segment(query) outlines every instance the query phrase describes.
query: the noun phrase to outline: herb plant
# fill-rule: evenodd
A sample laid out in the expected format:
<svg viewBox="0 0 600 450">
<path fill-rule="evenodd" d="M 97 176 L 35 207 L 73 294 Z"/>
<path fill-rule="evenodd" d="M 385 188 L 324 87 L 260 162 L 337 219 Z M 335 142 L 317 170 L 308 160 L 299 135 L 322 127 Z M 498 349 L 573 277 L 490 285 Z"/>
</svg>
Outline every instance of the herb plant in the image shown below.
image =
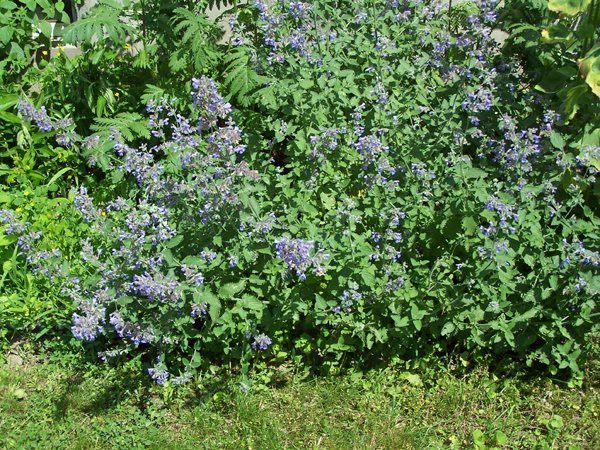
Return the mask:
<svg viewBox="0 0 600 450">
<path fill-rule="evenodd" d="M 230 42 L 221 45 L 223 60 L 207 58 L 193 68 L 209 67 L 221 83 L 206 76 L 192 77 L 188 98 L 150 89 L 146 95 L 149 133 L 120 133 L 117 126 L 83 139 L 72 133 L 72 145 L 83 150 L 93 167 L 106 175 L 107 191 L 81 187 L 73 202 L 92 231 L 82 242 L 81 261 L 74 262 L 65 290 L 78 306 L 72 322 L 74 337 L 94 343 L 102 360 L 142 354 L 150 377 L 161 384 L 186 382 L 195 370 L 223 360 L 287 359 L 329 370 L 350 361 L 366 365 L 433 352 L 459 351 L 510 358 L 579 376 L 598 312 L 599 268 L 597 145 L 575 152 L 564 132 L 566 118 L 552 108 L 552 99 L 534 90 L 525 80 L 519 58 L 503 55 L 491 32 L 498 19 L 498 5 L 489 0 L 450 6 L 442 3 L 376 0 L 306 2 L 259 0 L 232 9 Z"/>
</svg>

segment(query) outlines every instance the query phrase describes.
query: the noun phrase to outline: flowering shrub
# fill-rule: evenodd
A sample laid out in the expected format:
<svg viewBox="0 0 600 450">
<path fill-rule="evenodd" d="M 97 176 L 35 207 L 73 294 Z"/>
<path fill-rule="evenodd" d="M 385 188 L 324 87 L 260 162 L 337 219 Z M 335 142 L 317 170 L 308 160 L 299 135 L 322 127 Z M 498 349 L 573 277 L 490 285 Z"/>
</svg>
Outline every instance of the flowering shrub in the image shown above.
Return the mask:
<svg viewBox="0 0 600 450">
<path fill-rule="evenodd" d="M 78 339 L 102 342 L 102 359 L 140 352 L 151 357 L 149 375 L 159 383 L 183 383 L 195 369 L 217 358 L 267 357 L 275 352 L 310 363 L 339 364 L 349 355 L 358 360 L 372 360 L 454 349 L 510 356 L 578 374 L 597 310 L 599 252 L 597 191 L 587 187 L 595 185 L 597 148 L 590 147 L 582 158 L 570 148 L 558 114 L 546 107 L 544 99 L 521 83 L 518 63 L 501 58 L 491 34 L 497 15 L 495 2 L 486 1 L 454 7 L 413 1 L 297 2 L 260 0 L 236 11 L 230 51 L 247 56 L 243 75 L 230 66 L 225 78 L 233 105 L 219 94 L 217 83 L 206 77 L 192 79 L 188 105 L 167 97 L 153 100 L 147 105 L 151 138 L 129 143 L 114 129 L 107 144 L 87 138 L 87 150 L 118 182 L 106 201 L 96 202 L 82 186 L 74 202 L 93 232 L 82 244 L 83 267 L 65 290 L 79 305 L 71 328 Z M 267 82 L 240 90 L 236 77 L 250 76 Z"/>
</svg>

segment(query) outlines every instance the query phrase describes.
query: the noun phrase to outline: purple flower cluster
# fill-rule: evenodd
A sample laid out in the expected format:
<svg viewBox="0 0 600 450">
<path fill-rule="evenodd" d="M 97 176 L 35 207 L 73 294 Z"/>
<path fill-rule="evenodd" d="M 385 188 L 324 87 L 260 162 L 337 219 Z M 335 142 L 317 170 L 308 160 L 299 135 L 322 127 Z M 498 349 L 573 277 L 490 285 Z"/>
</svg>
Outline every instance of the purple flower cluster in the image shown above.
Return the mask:
<svg viewBox="0 0 600 450">
<path fill-rule="evenodd" d="M 74 143 L 78 137 L 73 131 L 67 130 L 73 123 L 72 119 L 67 118 L 56 121 L 52 120 L 48 114 L 45 105 L 38 109 L 30 103 L 21 99 L 18 102 L 17 109 L 23 118 L 34 122 L 39 130 L 43 132 L 60 131 L 64 131 L 56 135 L 56 140 L 59 145 L 66 147 Z"/>
<path fill-rule="evenodd" d="M 19 222 L 13 212 L 9 210 L 4 209 L 0 211 L 0 222 L 4 225 L 6 225 L 5 232 L 8 235 L 17 234 L 15 235 L 20 235 L 26 231 L 28 224 Z"/>
<path fill-rule="evenodd" d="M 188 282 L 192 283 L 195 286 L 201 286 L 204 282 L 204 277 L 202 273 L 196 268 L 190 267 L 186 265 L 182 265 L 181 270 L 186 278 Z"/>
<path fill-rule="evenodd" d="M 314 241 L 310 241 L 299 239 L 292 239 L 284 237 L 275 241 L 275 246 L 277 257 L 285 261 L 289 270 L 294 272 L 303 282 L 306 278 L 306 271 L 312 267 L 316 275 L 321 277 L 325 272 L 322 263 L 330 257 L 321 250 L 314 252 Z"/>
<path fill-rule="evenodd" d="M 251 345 L 254 351 L 266 351 L 268 348 L 272 343 L 272 342 L 271 338 L 264 334 L 254 335 L 254 340 Z"/>
<path fill-rule="evenodd" d="M 147 108 L 154 137 L 151 143 L 134 146 L 126 142 L 116 129 L 110 133 L 118 162 L 111 167 L 130 175 L 138 183 L 128 197 L 118 197 L 102 206 L 97 206 L 85 187 L 79 188 L 74 203 L 84 219 L 91 224 L 92 232 L 82 243 L 82 261 L 95 272 L 102 275 L 94 285 L 81 286 L 74 279 L 73 288 L 65 290 L 79 307 L 73 318 L 72 332 L 78 339 L 93 340 L 101 334 L 115 334 L 120 338 L 118 347 L 102 352 L 105 358 L 121 354 L 144 344 L 155 344 L 170 348 L 177 343 L 176 330 L 170 329 L 174 324 L 157 319 L 166 315 L 188 311 L 193 319 L 207 316 L 207 303 L 193 303 L 193 295 L 205 281 L 203 272 L 212 270 L 220 260 L 218 253 L 210 248 L 197 249 L 190 256 L 196 260 L 188 264 L 173 262 L 173 254 L 181 248 L 195 245 L 214 233 L 213 225 L 243 231 L 255 241 L 264 241 L 277 220 L 273 214 L 267 214 L 261 220 L 246 213 L 241 223 L 239 209 L 249 209 L 249 205 L 241 205 L 237 195 L 249 183 L 255 183 L 261 176 L 244 161 L 237 161 L 245 149 L 242 132 L 229 117 L 231 106 L 219 95 L 214 81 L 204 77 L 192 80 L 192 99 L 195 109 L 189 117 L 177 111 L 173 101 L 165 98 L 149 103 Z M 53 253 L 35 254 L 35 237 L 21 236 L 23 251 L 31 256 L 54 258 Z M 171 378 L 163 364 L 152 369 L 151 375 L 159 384 Z M 268 337 L 256 336 L 256 351 L 264 350 L 271 344 Z M 308 266 L 321 274 L 321 255 L 313 255 Z M 13 214 L 3 213 L 0 218 L 8 227 L 15 219 Z M 232 256 L 225 262 L 232 268 L 238 266 L 237 258 Z M 182 244 L 176 235 L 187 236 L 191 233 L 193 238 Z M 110 325 L 110 333 L 105 324 L 105 319 Z M 18 225 L 12 225 L 16 233 Z M 94 145 L 96 139 L 88 141 Z"/>
<path fill-rule="evenodd" d="M 79 305 L 82 312 L 82 315 L 74 313 L 72 321 L 72 325 L 71 329 L 74 337 L 80 340 L 94 341 L 98 335 L 103 332 L 103 325 L 105 320 L 106 309 L 92 302 L 88 302 L 84 302 Z"/>
<path fill-rule="evenodd" d="M 116 311 L 110 314 L 109 319 L 110 324 L 113 326 L 115 331 L 119 337 L 123 338 L 127 337 L 135 346 L 139 346 L 141 344 L 147 344 L 155 341 L 156 339 L 154 332 L 149 328 L 144 328 L 138 324 L 134 324 L 126 321 L 119 312 Z"/>
<path fill-rule="evenodd" d="M 169 372 L 163 369 L 157 368 L 148 368 L 148 373 L 153 380 L 158 384 L 160 385 L 164 385 L 170 376 Z"/>
<path fill-rule="evenodd" d="M 467 95 L 467 99 L 461 104 L 462 109 L 477 113 L 483 111 L 489 111 L 493 107 L 494 103 L 493 95 L 492 91 L 488 88 L 484 88 L 476 91 L 471 92 Z"/>
<path fill-rule="evenodd" d="M 340 134 L 344 134 L 348 131 L 344 128 L 343 129 L 331 127 L 333 128 L 328 128 L 322 131 L 320 135 L 314 135 L 310 136 L 310 142 L 313 147 L 312 156 L 313 158 L 322 157 L 337 149 L 338 143 L 338 138 Z"/>
<path fill-rule="evenodd" d="M 491 212 L 496 212 L 499 218 L 498 224 L 501 229 L 510 233 L 515 235 L 516 231 L 515 225 L 517 225 L 519 221 L 519 214 L 515 210 L 514 206 L 502 202 L 495 196 L 491 196 L 485 204 L 485 209 Z M 487 228 L 482 226 L 481 225 L 480 230 L 484 235 L 489 236 L 495 235 L 498 231 L 494 223 L 492 221 Z"/>
<path fill-rule="evenodd" d="M 286 49 L 289 55 L 296 53 L 304 60 L 312 64 L 322 64 L 321 58 L 314 55 L 314 51 L 320 41 L 328 40 L 330 36 L 320 29 L 315 29 L 315 22 L 312 16 L 313 4 L 307 2 L 293 1 L 287 2 L 268 0 L 255 0 L 254 7 L 258 9 L 264 43 L 271 51 L 267 59 L 270 64 L 276 63 L 281 64 L 286 61 Z"/>
<path fill-rule="evenodd" d="M 394 168 L 385 163 L 388 161 L 385 157 L 390 149 L 385 145 L 384 145 L 379 137 L 375 135 L 361 136 L 354 145 L 361 157 L 361 161 L 363 162 L 363 169 L 367 170 L 371 164 L 376 164 L 379 173 L 383 172 L 386 168 L 393 175 L 395 172 Z"/>
<path fill-rule="evenodd" d="M 91 223 L 99 220 L 100 216 L 98 210 L 94 207 L 92 198 L 88 194 L 87 188 L 85 186 L 81 186 L 78 193 L 74 198 L 74 205 L 76 209 L 80 212 L 86 222 Z"/>
<path fill-rule="evenodd" d="M 35 106 L 28 102 L 21 100 L 18 103 L 17 108 L 18 112 L 22 115 L 23 118 L 34 121 L 36 125 L 41 131 L 48 132 L 52 131 L 54 128 L 54 123 L 48 115 L 45 106 L 43 106 L 38 110 Z"/>
<path fill-rule="evenodd" d="M 257 219 L 249 219 L 246 221 L 241 221 L 239 227 L 240 231 L 245 231 L 248 237 L 257 241 L 258 242 L 263 242 L 266 240 L 266 236 L 273 228 L 277 222 L 277 218 L 274 212 L 268 215 Z"/>
<path fill-rule="evenodd" d="M 516 169 L 529 173 L 532 169 L 532 156 L 540 155 L 542 148 L 542 138 L 549 133 L 549 130 L 541 130 L 537 128 L 522 129 L 518 129 L 513 118 L 507 115 L 502 116 L 503 137 L 504 139 L 500 141 L 490 140 L 488 144 L 493 148 L 494 156 L 494 160 L 502 164 L 509 169 Z"/>
<path fill-rule="evenodd" d="M 580 156 L 579 154 L 576 158 L 578 165 L 589 170 L 593 174 L 600 173 L 600 147 L 590 146 L 583 146 Z"/>
<path fill-rule="evenodd" d="M 583 266 L 590 266 L 594 268 L 600 268 L 600 252 L 588 249 L 579 238 L 575 237 L 570 245 L 565 238 L 563 241 L 563 246 L 566 247 L 568 254 L 561 264 L 563 268 L 574 262 L 581 264 Z"/>
<path fill-rule="evenodd" d="M 191 314 L 190 312 L 191 317 L 195 318 L 202 317 L 206 316 L 208 311 L 208 305 L 205 303 L 197 304 L 195 303 L 191 305 Z"/>
<path fill-rule="evenodd" d="M 350 313 L 354 305 L 361 300 L 362 300 L 363 296 L 358 290 L 359 286 L 355 283 L 352 283 L 350 290 L 344 290 L 341 296 L 340 301 L 336 306 L 332 308 L 332 312 L 337 314 L 341 312 Z"/>
<path fill-rule="evenodd" d="M 200 78 L 192 78 L 192 101 L 195 108 L 203 115 L 199 121 L 199 127 L 202 129 L 208 129 L 216 126 L 219 119 L 225 119 L 231 112 L 231 104 L 225 102 L 223 98 L 219 93 L 216 83 L 208 77 L 203 76 Z"/>
<path fill-rule="evenodd" d="M 220 128 L 207 137 L 207 149 L 213 158 L 221 158 L 228 157 L 235 154 L 244 154 L 246 147 L 242 142 L 242 134 L 240 129 L 231 122 L 225 126 Z"/>
<path fill-rule="evenodd" d="M 157 301 L 176 303 L 180 298 L 181 294 L 178 288 L 179 284 L 177 280 L 173 279 L 170 279 L 160 272 L 151 274 L 147 272 L 141 275 L 133 275 L 133 281 L 130 285 L 130 293 L 144 297 L 145 297 L 152 302 Z"/>
</svg>

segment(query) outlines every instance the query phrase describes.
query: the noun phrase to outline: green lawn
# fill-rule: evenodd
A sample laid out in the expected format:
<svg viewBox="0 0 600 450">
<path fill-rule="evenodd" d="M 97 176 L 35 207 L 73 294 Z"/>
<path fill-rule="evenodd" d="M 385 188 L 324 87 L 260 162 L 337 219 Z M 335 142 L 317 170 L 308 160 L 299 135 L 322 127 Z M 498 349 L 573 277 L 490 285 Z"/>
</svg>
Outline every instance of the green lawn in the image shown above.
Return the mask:
<svg viewBox="0 0 600 450">
<path fill-rule="evenodd" d="M 571 389 L 541 379 L 525 380 L 516 376 L 500 379 L 480 367 L 463 376 L 448 368 L 431 369 L 418 376 L 391 369 L 361 376 L 342 376 L 303 380 L 289 373 L 280 373 L 276 388 L 258 384 L 245 394 L 237 383 L 220 376 L 207 376 L 176 392 L 149 383 L 136 369 L 115 369 L 78 364 L 62 365 L 26 359 L 18 368 L 0 365 L 0 448 L 39 449 L 151 448 L 162 449 L 278 449 L 291 448 L 304 449 L 495 448 L 600 448 L 600 386 L 597 367 L 588 370 L 587 382 L 581 388 Z"/>
</svg>

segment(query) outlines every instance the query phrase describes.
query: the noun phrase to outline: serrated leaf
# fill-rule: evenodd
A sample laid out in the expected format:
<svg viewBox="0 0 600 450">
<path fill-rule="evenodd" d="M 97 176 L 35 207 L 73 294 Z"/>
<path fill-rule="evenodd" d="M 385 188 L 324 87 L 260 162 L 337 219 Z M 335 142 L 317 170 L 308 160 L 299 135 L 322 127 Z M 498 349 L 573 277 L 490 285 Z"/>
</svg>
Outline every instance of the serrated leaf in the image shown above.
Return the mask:
<svg viewBox="0 0 600 450">
<path fill-rule="evenodd" d="M 165 246 L 170 249 L 171 249 L 179 245 L 183 240 L 184 236 L 183 235 L 179 235 L 165 242 Z"/>
<path fill-rule="evenodd" d="M 208 312 L 212 322 L 216 322 L 220 318 L 221 304 L 220 299 L 207 289 L 206 289 L 202 292 L 198 293 L 194 293 L 194 301 L 199 304 L 204 303 L 208 304 Z"/>
<path fill-rule="evenodd" d="M 91 43 L 97 40 L 103 40 L 108 38 L 118 45 L 124 45 L 129 37 L 137 35 L 137 29 L 122 21 L 122 14 L 123 6 L 115 2 L 108 0 L 100 0 L 89 12 L 86 16 L 76 21 L 64 28 L 62 33 L 63 39 L 66 43 L 81 43 L 79 42 Z"/>
<path fill-rule="evenodd" d="M 229 299 L 233 298 L 236 294 L 240 292 L 245 288 L 246 284 L 246 280 L 241 280 L 237 282 L 232 282 L 226 283 L 219 288 L 219 296 L 225 299 Z"/>
<path fill-rule="evenodd" d="M 361 273 L 361 277 L 363 280 L 366 286 L 371 288 L 375 287 L 375 280 L 376 282 L 375 274 L 375 270 L 374 266 L 370 265 L 362 270 Z"/>
<path fill-rule="evenodd" d="M 556 131 L 552 131 L 550 135 L 550 141 L 554 147 L 558 149 L 563 150 L 565 145 L 565 142 L 561 135 L 557 132 Z"/>
</svg>

